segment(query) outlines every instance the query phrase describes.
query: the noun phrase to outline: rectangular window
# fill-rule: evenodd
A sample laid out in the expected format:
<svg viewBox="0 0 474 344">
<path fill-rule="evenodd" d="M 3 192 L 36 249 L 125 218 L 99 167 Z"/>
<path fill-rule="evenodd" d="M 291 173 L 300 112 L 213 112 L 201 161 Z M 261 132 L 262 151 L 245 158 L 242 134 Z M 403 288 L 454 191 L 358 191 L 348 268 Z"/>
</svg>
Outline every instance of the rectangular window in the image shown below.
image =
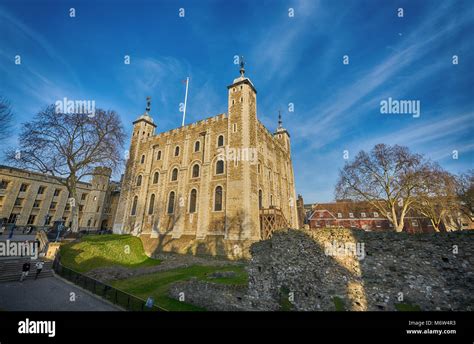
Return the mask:
<svg viewBox="0 0 474 344">
<path fill-rule="evenodd" d="M 26 184 L 21 184 L 20 188 L 20 192 L 26 192 L 28 188 L 28 185 Z"/>
<path fill-rule="evenodd" d="M 30 215 L 28 219 L 28 220 L 27 224 L 29 225 L 33 225 L 35 221 L 36 215 Z"/>
<path fill-rule="evenodd" d="M 18 219 L 19 214 L 12 213 L 9 217 L 8 222 L 9 223 L 16 223 L 17 217 Z"/>
<path fill-rule="evenodd" d="M 45 188 L 44 186 L 40 186 L 38 189 L 38 194 L 44 194 Z"/>
<path fill-rule="evenodd" d="M 0 183 L 0 189 L 5 189 L 9 186 L 8 185 L 9 182 L 5 180 L 1 180 Z"/>
<path fill-rule="evenodd" d="M 50 225 L 52 217 L 53 216 L 47 216 L 45 220 L 45 225 Z"/>
<path fill-rule="evenodd" d="M 83 210 L 84 205 L 83 207 L 83 205 L 79 205 L 79 211 L 82 212 Z"/>
<path fill-rule="evenodd" d="M 374 212 L 374 217 L 376 218 L 380 217 L 379 216 L 378 212 Z"/>
<path fill-rule="evenodd" d="M 18 198 L 15 200 L 15 202 L 14 206 L 22 206 L 23 200 L 24 199 Z"/>
<path fill-rule="evenodd" d="M 354 214 L 353 213 L 349 213 L 349 217 L 352 218 L 354 218 Z"/>
<path fill-rule="evenodd" d="M 361 215 L 361 217 L 365 218 L 366 217 L 366 213 L 364 212 L 362 212 Z"/>
<path fill-rule="evenodd" d="M 338 215 L 338 218 L 342 218 L 342 213 L 338 213 L 337 217 Z"/>
<path fill-rule="evenodd" d="M 39 200 L 35 200 L 33 206 L 33 208 L 40 208 L 41 206 L 41 201 Z"/>
<path fill-rule="evenodd" d="M 87 196 L 88 195 L 84 193 L 84 194 L 81 195 L 81 200 L 85 200 Z"/>
<path fill-rule="evenodd" d="M 54 192 L 54 196 L 59 196 L 59 195 L 61 191 L 61 189 L 56 189 Z"/>
<path fill-rule="evenodd" d="M 57 203 L 58 202 L 51 202 L 50 207 L 51 211 L 52 210 L 56 209 Z"/>
</svg>

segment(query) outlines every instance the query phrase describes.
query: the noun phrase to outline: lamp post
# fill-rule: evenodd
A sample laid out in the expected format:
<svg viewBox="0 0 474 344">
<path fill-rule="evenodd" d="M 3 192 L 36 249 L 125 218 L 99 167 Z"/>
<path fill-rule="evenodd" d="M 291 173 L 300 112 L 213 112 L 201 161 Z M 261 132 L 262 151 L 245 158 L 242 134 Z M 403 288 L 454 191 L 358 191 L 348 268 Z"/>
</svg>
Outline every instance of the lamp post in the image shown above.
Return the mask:
<svg viewBox="0 0 474 344">
<path fill-rule="evenodd" d="M 63 225 L 62 222 L 60 222 L 57 227 L 57 235 L 55 241 L 56 243 L 59 240 L 60 234 L 63 229 Z"/>
<path fill-rule="evenodd" d="M 19 213 L 15 218 L 15 220 L 11 227 L 10 232 L 8 239 L 11 239 L 13 236 L 16 225 L 18 222 L 21 216 Z"/>
<path fill-rule="evenodd" d="M 43 229 L 46 233 L 46 229 L 48 221 L 48 220 L 50 217 L 50 215 L 48 214 L 45 215 L 44 226 L 42 227 L 44 227 Z"/>
</svg>

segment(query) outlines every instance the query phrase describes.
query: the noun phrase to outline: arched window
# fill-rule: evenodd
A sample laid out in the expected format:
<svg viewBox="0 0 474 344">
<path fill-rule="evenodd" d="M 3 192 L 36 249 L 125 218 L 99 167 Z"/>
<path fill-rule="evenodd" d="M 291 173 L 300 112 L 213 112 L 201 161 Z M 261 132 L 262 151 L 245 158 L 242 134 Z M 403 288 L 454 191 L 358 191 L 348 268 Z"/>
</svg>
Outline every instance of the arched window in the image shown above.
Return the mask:
<svg viewBox="0 0 474 344">
<path fill-rule="evenodd" d="M 219 135 L 217 143 L 217 146 L 220 147 L 224 146 L 224 137 L 223 135 Z"/>
<path fill-rule="evenodd" d="M 134 196 L 132 204 L 131 215 L 131 216 L 135 216 L 136 215 L 136 211 L 137 207 L 138 197 L 136 196 Z"/>
<path fill-rule="evenodd" d="M 155 172 L 153 178 L 153 184 L 157 184 L 159 180 L 159 172 Z"/>
<path fill-rule="evenodd" d="M 259 190 L 259 196 L 258 194 L 259 200 L 259 209 L 262 209 L 263 207 L 263 194 L 262 190 Z"/>
<path fill-rule="evenodd" d="M 154 206 L 155 196 L 153 193 L 150 197 L 149 207 L 148 214 L 151 215 L 154 213 Z"/>
<path fill-rule="evenodd" d="M 273 195 L 270 195 L 270 207 L 273 206 Z"/>
<path fill-rule="evenodd" d="M 145 161 L 145 155 L 142 155 L 141 159 L 141 163 L 142 165 Z"/>
<path fill-rule="evenodd" d="M 141 186 L 142 182 L 142 177 L 140 174 L 137 178 L 136 186 Z"/>
<path fill-rule="evenodd" d="M 168 214 L 172 214 L 174 211 L 175 193 L 173 190 L 169 195 L 168 204 L 168 208 L 167 210 Z"/>
<path fill-rule="evenodd" d="M 181 147 L 177 146 L 175 148 L 175 153 L 174 154 L 175 156 L 179 156 L 180 148 Z"/>
<path fill-rule="evenodd" d="M 200 172 L 199 170 L 200 168 L 198 164 L 195 164 L 192 169 L 192 178 L 196 178 L 199 177 L 199 172 Z"/>
<path fill-rule="evenodd" d="M 194 151 L 197 152 L 200 150 L 200 141 L 197 141 L 195 142 Z"/>
<path fill-rule="evenodd" d="M 172 170 L 171 181 L 176 181 L 178 178 L 178 170 L 179 169 L 175 168 Z"/>
<path fill-rule="evenodd" d="M 190 196 L 189 211 L 190 213 L 194 213 L 196 212 L 197 196 L 197 191 L 196 189 L 192 189 Z"/>
<path fill-rule="evenodd" d="M 224 161 L 222 160 L 218 160 L 216 163 L 216 174 L 223 174 L 224 172 Z"/>
<path fill-rule="evenodd" d="M 214 210 L 217 211 L 221 211 L 222 209 L 222 203 L 223 197 L 222 192 L 223 194 L 222 188 L 221 186 L 217 186 L 215 190 L 214 205 Z"/>
<path fill-rule="evenodd" d="M 161 150 L 157 152 L 157 160 L 161 160 L 161 154 L 162 154 Z"/>
</svg>

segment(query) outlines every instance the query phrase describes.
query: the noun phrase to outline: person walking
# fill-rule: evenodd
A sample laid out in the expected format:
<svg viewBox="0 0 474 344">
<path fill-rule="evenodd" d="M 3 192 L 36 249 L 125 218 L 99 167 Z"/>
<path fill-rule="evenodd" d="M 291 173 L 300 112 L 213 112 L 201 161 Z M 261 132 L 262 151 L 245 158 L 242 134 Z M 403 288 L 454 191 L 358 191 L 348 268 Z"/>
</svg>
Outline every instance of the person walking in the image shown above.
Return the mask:
<svg viewBox="0 0 474 344">
<path fill-rule="evenodd" d="M 23 282 L 24 278 L 28 276 L 30 269 L 30 265 L 29 261 L 28 261 L 24 263 L 22 267 L 22 274 L 20 280 L 20 282 Z"/>
<path fill-rule="evenodd" d="M 36 280 L 41 272 L 43 268 L 44 264 L 44 262 L 40 260 L 41 261 L 39 261 L 35 264 L 36 268 L 36 274 L 34 279 Z"/>
</svg>

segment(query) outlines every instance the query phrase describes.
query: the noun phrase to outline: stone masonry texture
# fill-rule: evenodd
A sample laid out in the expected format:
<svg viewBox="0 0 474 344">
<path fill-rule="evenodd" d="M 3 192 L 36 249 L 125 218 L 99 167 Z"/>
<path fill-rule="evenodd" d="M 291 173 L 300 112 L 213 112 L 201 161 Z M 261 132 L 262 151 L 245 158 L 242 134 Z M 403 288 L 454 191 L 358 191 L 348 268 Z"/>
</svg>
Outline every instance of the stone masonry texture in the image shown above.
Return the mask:
<svg viewBox="0 0 474 344">
<path fill-rule="evenodd" d="M 358 311 L 395 311 L 400 304 L 418 308 L 423 311 L 472 311 L 474 307 L 472 289 L 474 285 L 474 233 L 462 232 L 423 234 L 412 234 L 389 232 L 369 232 L 345 229 L 329 229 L 317 231 L 293 230 L 276 231 L 271 239 L 254 243 L 251 247 L 252 256 L 248 266 L 249 280 L 248 288 L 227 287 L 208 282 L 193 281 L 174 285 L 170 292 L 173 297 L 184 291 L 188 301 L 212 310 L 281 310 L 283 299 L 290 300 L 290 309 L 300 311 L 327 311 L 336 310 L 335 304 L 339 302 L 345 310 Z M 351 248 L 358 244 L 360 249 L 358 256 L 346 250 L 327 250 L 334 247 Z"/>
</svg>

